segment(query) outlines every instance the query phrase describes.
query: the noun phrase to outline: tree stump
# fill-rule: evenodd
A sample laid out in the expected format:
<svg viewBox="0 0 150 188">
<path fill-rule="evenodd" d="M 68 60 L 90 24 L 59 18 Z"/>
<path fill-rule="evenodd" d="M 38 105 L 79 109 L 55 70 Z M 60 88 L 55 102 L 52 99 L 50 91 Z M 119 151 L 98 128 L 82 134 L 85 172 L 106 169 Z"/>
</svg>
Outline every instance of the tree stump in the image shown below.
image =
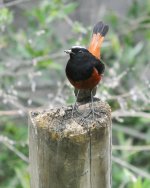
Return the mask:
<svg viewBox="0 0 150 188">
<path fill-rule="evenodd" d="M 94 108 L 96 113 L 94 121 L 92 117 L 92 113 L 89 112 L 91 108 L 90 103 L 83 104 L 78 107 L 78 111 L 74 112 L 74 117 L 72 118 L 72 107 L 62 107 L 39 112 L 30 112 L 29 131 L 29 156 L 30 164 L 31 184 L 31 188 L 111 188 L 111 111 L 108 104 L 99 100 L 94 102 Z"/>
</svg>

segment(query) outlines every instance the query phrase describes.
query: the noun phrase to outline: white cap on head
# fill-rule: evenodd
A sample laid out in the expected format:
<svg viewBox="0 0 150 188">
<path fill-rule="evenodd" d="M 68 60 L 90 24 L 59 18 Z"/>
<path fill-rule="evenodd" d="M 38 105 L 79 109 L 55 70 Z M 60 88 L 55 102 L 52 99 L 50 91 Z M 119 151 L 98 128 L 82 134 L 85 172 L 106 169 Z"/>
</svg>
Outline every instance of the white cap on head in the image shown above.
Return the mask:
<svg viewBox="0 0 150 188">
<path fill-rule="evenodd" d="M 82 48 L 87 49 L 83 46 L 72 46 L 71 49 L 78 48 Z"/>
<path fill-rule="evenodd" d="M 68 54 L 76 54 L 72 51 L 75 49 L 87 49 L 83 46 L 72 46 L 71 49 L 67 50 L 64 50 L 64 52 L 66 52 Z"/>
</svg>

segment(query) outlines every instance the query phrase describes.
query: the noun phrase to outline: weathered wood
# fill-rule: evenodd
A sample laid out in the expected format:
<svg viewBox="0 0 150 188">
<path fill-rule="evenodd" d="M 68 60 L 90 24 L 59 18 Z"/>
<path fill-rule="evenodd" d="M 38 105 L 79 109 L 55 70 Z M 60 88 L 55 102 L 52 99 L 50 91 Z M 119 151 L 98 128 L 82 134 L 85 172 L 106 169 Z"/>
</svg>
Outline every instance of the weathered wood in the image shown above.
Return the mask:
<svg viewBox="0 0 150 188">
<path fill-rule="evenodd" d="M 29 152 L 30 164 L 31 184 L 31 188 L 111 188 L 111 117 L 111 113 L 109 105 L 103 101 L 99 101 L 94 103 L 94 107 L 97 114 L 94 121 L 92 118 L 92 113 L 82 120 L 81 115 L 76 111 L 73 119 L 71 115 L 72 109 L 71 107 L 65 108 L 58 108 L 41 112 L 30 112 L 29 133 Z M 91 109 L 89 104 L 79 105 L 78 111 L 84 112 L 83 117 Z"/>
</svg>

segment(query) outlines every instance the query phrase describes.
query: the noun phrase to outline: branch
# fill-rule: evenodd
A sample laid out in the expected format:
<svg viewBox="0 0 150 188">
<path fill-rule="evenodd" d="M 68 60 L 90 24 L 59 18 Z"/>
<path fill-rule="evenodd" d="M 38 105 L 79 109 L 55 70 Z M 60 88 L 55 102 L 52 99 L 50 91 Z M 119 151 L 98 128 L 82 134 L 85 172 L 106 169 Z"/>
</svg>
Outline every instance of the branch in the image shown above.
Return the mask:
<svg viewBox="0 0 150 188">
<path fill-rule="evenodd" d="M 32 59 L 26 60 L 19 60 L 19 64 L 15 67 L 13 71 L 14 71 L 16 75 L 16 71 L 17 73 L 20 68 L 22 68 L 20 69 L 31 67 L 31 65 L 37 66 L 36 65 L 37 63 L 41 61 L 45 61 L 51 59 L 51 60 L 60 59 L 67 56 L 66 55 L 64 52 L 60 52 L 51 54 L 50 53 L 46 55 L 36 57 Z"/>
<path fill-rule="evenodd" d="M 131 136 L 139 139 L 144 140 L 150 141 L 150 139 L 149 135 L 147 135 L 143 133 L 139 132 L 134 129 L 130 128 L 126 126 L 120 126 L 115 124 L 115 125 L 112 126 L 113 131 L 114 130 L 123 132 Z"/>
<path fill-rule="evenodd" d="M 10 111 L 6 110 L 8 111 L 0 111 L 0 116 L 16 116 L 25 115 L 25 112 L 21 110 L 8 110 Z"/>
<path fill-rule="evenodd" d="M 29 162 L 28 158 L 21 152 L 16 148 L 15 148 L 14 144 L 16 144 L 16 142 L 7 138 L 6 136 L 2 136 L 1 134 L 0 138 L 0 142 L 2 143 L 8 148 L 12 151 L 19 157 L 24 161 L 27 163 Z"/>
<path fill-rule="evenodd" d="M 68 25 L 72 27 L 74 26 L 74 24 L 73 20 L 71 20 L 69 16 L 65 15 L 67 16 L 64 16 L 64 18 Z"/>
<path fill-rule="evenodd" d="M 127 162 L 120 159 L 116 157 L 112 156 L 112 160 L 116 163 L 123 167 L 124 167 L 138 175 L 144 178 L 150 179 L 150 174 L 132 165 L 128 163 Z"/>
<path fill-rule="evenodd" d="M 40 56 L 28 61 L 25 62 L 29 62 L 27 63 L 31 64 L 31 62 L 35 65 L 37 63 L 41 61 L 47 60 L 50 59 L 55 59 L 59 58 L 66 57 L 66 54 L 63 52 L 58 52 L 60 53 L 49 54 L 42 56 Z"/>
<path fill-rule="evenodd" d="M 22 3 L 29 1 L 30 0 L 15 0 L 5 3 L 4 1 L 1 5 L 0 3 L 0 8 L 8 7 L 16 5 Z"/>
<path fill-rule="evenodd" d="M 113 150 L 117 150 L 130 151 L 138 151 L 136 152 L 145 151 L 150 151 L 150 145 L 136 146 L 129 146 L 117 145 L 113 145 L 112 148 Z"/>
<path fill-rule="evenodd" d="M 112 113 L 112 118 L 125 117 L 138 117 L 149 118 L 150 120 L 150 113 L 143 112 L 133 111 L 128 111 L 118 110 L 113 112 Z"/>
</svg>

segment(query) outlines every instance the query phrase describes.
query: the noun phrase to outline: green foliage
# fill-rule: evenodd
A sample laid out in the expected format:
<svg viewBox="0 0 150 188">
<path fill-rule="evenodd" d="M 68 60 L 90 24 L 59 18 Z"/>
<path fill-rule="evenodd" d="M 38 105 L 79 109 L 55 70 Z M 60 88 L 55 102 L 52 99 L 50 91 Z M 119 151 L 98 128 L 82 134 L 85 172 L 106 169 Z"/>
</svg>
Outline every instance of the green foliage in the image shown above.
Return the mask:
<svg viewBox="0 0 150 188">
<path fill-rule="evenodd" d="M 13 17 L 13 16 L 12 12 L 7 9 L 8 8 L 4 8 L 0 10 L 0 22 L 1 28 L 11 23 L 12 23 Z"/>
<path fill-rule="evenodd" d="M 22 187 L 23 188 L 30 188 L 29 179 L 29 173 L 26 168 L 25 170 L 25 167 L 21 167 L 23 168 L 17 168 L 15 169 L 16 173 L 17 176 L 20 183 Z"/>
<path fill-rule="evenodd" d="M 19 178 L 23 177 L 22 178 L 24 177 L 24 185 L 26 180 L 26 185 L 29 184 L 29 178 L 27 178 L 28 174 L 27 168 L 27 164 L 15 154 L 15 151 L 11 150 L 9 150 L 11 146 L 11 143 L 7 142 L 8 141 L 4 139 L 4 144 L 3 146 L 1 142 L 0 145 L 1 150 L 0 148 L 1 153 L 0 158 L 0 176 L 3 181 L 1 181 L 1 184 L 0 184 L 2 188 L 9 187 L 7 188 L 11 187 L 20 188 L 20 186 L 23 187 L 22 180 Z M 16 143 L 13 143 L 13 145 L 17 150 L 23 152 L 21 153 L 27 156 L 28 154 L 28 148 L 26 143 L 25 145 L 27 138 L 27 133 L 28 131 L 26 126 L 24 125 L 20 125 L 19 126 L 18 121 L 9 121 L 9 119 L 7 119 L 3 121 L 4 126 L 2 130 L 1 128 L 1 133 L 2 133 L 10 139 L 12 139 L 16 141 Z M 19 171 L 19 176 L 18 174 Z M 26 187 L 27 188 L 30 186 Z"/>
<path fill-rule="evenodd" d="M 47 28 L 51 22 L 56 21 L 58 19 L 64 19 L 66 15 L 70 14 L 71 13 L 76 9 L 77 5 L 78 4 L 74 2 L 68 3 L 67 4 L 63 1 L 54 0 L 52 1 L 43 1 L 39 7 L 39 8 L 34 9 L 31 14 L 33 17 L 31 18 L 35 18 L 39 24 L 43 27 Z"/>
<path fill-rule="evenodd" d="M 135 182 L 130 185 L 129 184 L 129 188 L 148 188 L 150 184 L 150 181 L 148 180 L 144 180 L 144 181 L 139 177 L 138 179 L 134 181 Z"/>
</svg>

